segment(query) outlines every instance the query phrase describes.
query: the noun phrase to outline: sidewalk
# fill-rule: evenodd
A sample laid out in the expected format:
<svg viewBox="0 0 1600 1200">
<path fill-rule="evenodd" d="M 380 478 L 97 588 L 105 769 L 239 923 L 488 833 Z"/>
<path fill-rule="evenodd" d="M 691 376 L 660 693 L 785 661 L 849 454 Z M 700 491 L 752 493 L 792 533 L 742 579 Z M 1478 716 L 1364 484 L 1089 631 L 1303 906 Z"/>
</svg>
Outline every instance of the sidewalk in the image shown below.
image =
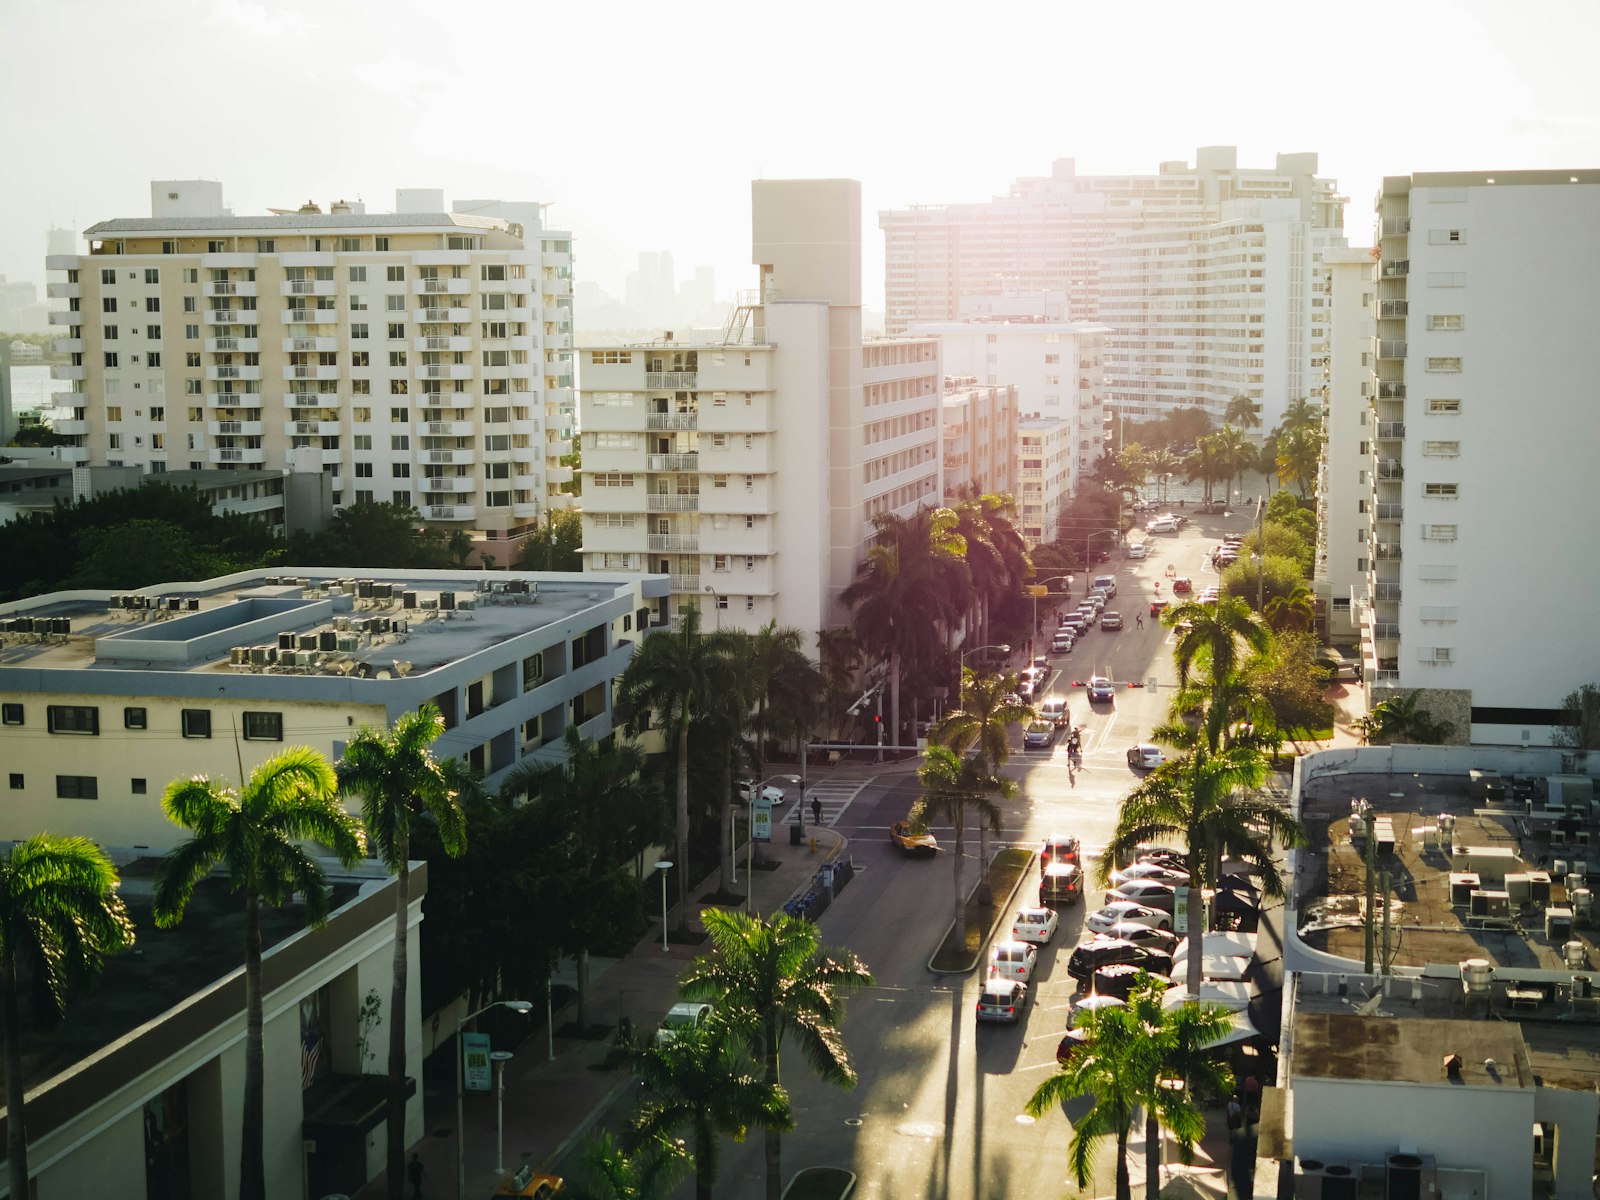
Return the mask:
<svg viewBox="0 0 1600 1200">
<path fill-rule="evenodd" d="M 613 1101 L 636 1084 L 627 1068 L 599 1069 L 613 1043 L 612 1035 L 601 1041 L 568 1040 L 558 1035 L 561 1027 L 574 1018 L 574 1006 L 556 1012 L 552 1059 L 548 1034 L 542 1030 L 524 1041 L 504 1069 L 504 1166 L 509 1174 L 526 1163 L 555 1174 L 568 1174 L 577 1161 L 567 1158 Z M 662 946 L 660 925 L 652 923 L 651 930 L 623 959 L 591 959 L 589 1021 L 613 1027 L 621 1015 L 632 1020 L 636 1038 L 649 1038 L 660 1019 L 677 999 L 676 978 L 692 959 L 709 951 L 709 944 Z M 831 828 L 810 825 L 808 816 L 801 845 L 790 845 L 787 827 L 775 826 L 775 840 L 761 847 L 762 856 L 778 868 L 754 872 L 751 908 L 770 918 L 795 893 L 805 890 L 822 863 L 840 856 L 847 843 Z M 456 1097 L 452 1086 L 424 1093 L 424 1138 L 406 1151 L 419 1153 L 427 1173 L 422 1195 L 431 1200 L 457 1197 Z M 496 1104 L 494 1094 L 468 1093 L 464 1099 L 466 1200 L 488 1200 L 498 1189 Z M 700 930 L 698 897 L 716 890 L 716 872 L 689 889 L 692 929 Z M 380 1200 L 387 1195 L 386 1174 L 381 1172 L 356 1195 L 356 1200 Z M 744 891 L 749 881 L 741 854 L 736 891 Z M 381 1125 L 375 1132 L 380 1144 L 384 1135 Z"/>
</svg>

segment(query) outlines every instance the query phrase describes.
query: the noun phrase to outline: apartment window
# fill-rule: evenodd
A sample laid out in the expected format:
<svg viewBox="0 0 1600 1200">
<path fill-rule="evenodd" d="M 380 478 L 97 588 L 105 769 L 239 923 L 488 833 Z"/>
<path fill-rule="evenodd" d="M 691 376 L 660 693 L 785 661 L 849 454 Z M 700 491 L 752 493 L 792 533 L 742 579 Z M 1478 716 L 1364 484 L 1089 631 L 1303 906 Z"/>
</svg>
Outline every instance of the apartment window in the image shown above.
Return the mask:
<svg viewBox="0 0 1600 1200">
<path fill-rule="evenodd" d="M 391 351 L 389 355 L 389 365 L 392 367 L 403 367 L 407 365 L 407 355 L 405 351 Z"/>
<path fill-rule="evenodd" d="M 102 285 L 113 285 L 115 282 L 115 269 L 104 268 L 100 272 L 100 281 Z"/>
<path fill-rule="evenodd" d="M 390 465 L 392 478 L 400 479 L 410 477 L 410 464 L 406 463 L 394 463 Z"/>
<path fill-rule="evenodd" d="M 24 722 L 24 706 L 20 703 L 5 703 L 0 705 L 0 724 L 11 726 L 22 726 Z"/>
<path fill-rule="evenodd" d="M 188 324 L 184 326 L 185 332 L 184 336 L 188 340 L 198 340 L 200 336 L 200 325 Z"/>
<path fill-rule="evenodd" d="M 724 595 L 715 595 L 715 607 L 720 610 L 725 610 L 729 608 L 728 597 Z"/>
<path fill-rule="evenodd" d="M 755 568 L 755 556 L 746 555 L 745 558 L 745 568 L 747 572 L 753 572 Z"/>
<path fill-rule="evenodd" d="M 105 368 L 115 368 L 119 367 L 119 355 L 115 352 L 107 352 L 103 354 Z"/>
<path fill-rule="evenodd" d="M 1458 494 L 1458 483 L 1424 483 L 1423 492 L 1424 497 L 1439 498 L 1456 498 Z"/>
<path fill-rule="evenodd" d="M 1465 287 L 1466 282 L 1466 272 L 1455 272 L 1435 271 L 1428 273 L 1426 283 L 1429 288 Z"/>
<path fill-rule="evenodd" d="M 722 434 L 713 434 L 711 438 L 711 445 L 713 449 L 726 449 L 726 435 Z"/>
<path fill-rule="evenodd" d="M 346 237 L 339 239 L 339 250 L 342 252 L 359 252 L 361 248 L 361 243 L 359 238 Z"/>
<path fill-rule="evenodd" d="M 1462 244 L 1465 240 L 1465 233 L 1463 229 L 1457 228 L 1446 228 L 1442 229 L 1430 229 L 1429 234 L 1430 244 L 1439 245 Z"/>
<path fill-rule="evenodd" d="M 352 409 L 352 423 L 370 423 L 372 420 L 372 411 L 370 407 L 357 407 Z"/>
<path fill-rule="evenodd" d="M 1433 314 L 1428 317 L 1428 330 L 1433 331 L 1461 331 L 1464 326 L 1464 320 L 1462 314 Z"/>
<path fill-rule="evenodd" d="M 1046 365 L 1060 364 L 1060 356 L 1057 354 L 1048 354 L 1044 356 L 1044 361 Z"/>
<path fill-rule="evenodd" d="M 96 736 L 99 732 L 99 717 L 98 708 L 94 706 L 48 705 L 47 710 L 47 730 L 53 734 L 70 734 Z"/>
<path fill-rule="evenodd" d="M 187 407 L 187 419 L 191 422 L 199 422 L 204 420 L 204 412 L 203 408 L 197 407 Z"/>
<path fill-rule="evenodd" d="M 147 340 L 154 340 L 158 341 L 162 338 L 160 325 L 147 325 L 146 336 Z"/>
<path fill-rule="evenodd" d="M 392 492 L 392 503 L 404 507 L 411 507 L 411 492 L 408 490 L 396 490 Z"/>
<path fill-rule="evenodd" d="M 93 776 L 65 775 L 56 775 L 56 797 L 66 799 L 97 799 L 97 778 Z"/>
<path fill-rule="evenodd" d="M 103 340 L 118 340 L 119 336 L 119 327 L 115 325 L 107 325 L 103 327 Z"/>
<path fill-rule="evenodd" d="M 403 340 L 406 335 L 406 328 L 404 323 L 389 323 L 387 327 L 389 340 Z"/>
<path fill-rule="evenodd" d="M 727 555 L 723 554 L 714 555 L 713 564 L 713 568 L 714 572 L 721 573 L 729 571 L 729 559 Z"/>
<path fill-rule="evenodd" d="M 713 488 L 727 488 L 728 484 L 728 476 L 724 475 L 713 475 Z"/>
<path fill-rule="evenodd" d="M 367 268 L 364 266 L 350 266 L 348 269 L 348 281 L 354 283 L 363 283 L 367 282 Z"/>
<path fill-rule="evenodd" d="M 181 724 L 182 736 L 186 738 L 209 739 L 211 735 L 211 714 L 209 710 L 197 709 L 182 709 L 181 714 Z"/>
<path fill-rule="evenodd" d="M 1462 371 L 1462 359 L 1458 356 L 1431 356 L 1426 359 L 1426 368 L 1428 372 L 1454 373 Z"/>
<path fill-rule="evenodd" d="M 162 367 L 161 352 L 149 352 L 146 357 L 146 366 L 151 369 L 158 369 Z"/>
<path fill-rule="evenodd" d="M 195 313 L 198 309 L 198 302 L 196 297 L 190 296 L 184 296 L 182 305 L 184 313 Z"/>
<path fill-rule="evenodd" d="M 747 529 L 754 529 L 756 517 L 751 514 L 746 514 L 745 519 L 745 524 Z"/>
<path fill-rule="evenodd" d="M 102 309 L 103 313 L 114 313 L 118 311 L 118 303 L 116 297 L 102 297 Z"/>
<path fill-rule="evenodd" d="M 480 275 L 483 281 L 504 281 L 506 277 L 506 267 L 502 264 L 486 264 L 481 267 Z"/>
<path fill-rule="evenodd" d="M 179 244 L 177 240 L 163 240 L 161 244 L 161 253 L 167 255 L 177 254 L 179 251 Z"/>
<path fill-rule="evenodd" d="M 544 681 L 543 658 L 542 653 L 537 653 L 522 660 L 522 675 L 524 691 L 530 691 L 539 686 Z"/>
<path fill-rule="evenodd" d="M 358 462 L 354 463 L 354 477 L 360 479 L 368 479 L 373 478 L 373 464 L 369 462 Z"/>
<path fill-rule="evenodd" d="M 245 740 L 283 741 L 282 714 L 278 712 L 246 711 L 242 713 L 242 733 Z"/>
<path fill-rule="evenodd" d="M 147 710 L 143 707 L 124 707 L 124 728 L 132 730 L 144 730 L 148 728 L 147 721 Z"/>
<path fill-rule="evenodd" d="M 391 450 L 402 451 L 409 450 L 409 435 L 402 434 L 400 435 L 391 435 Z"/>
<path fill-rule="evenodd" d="M 387 311 L 396 312 L 401 312 L 405 310 L 406 306 L 406 296 L 403 294 L 393 294 L 385 297 L 385 307 Z"/>
<path fill-rule="evenodd" d="M 1457 537 L 1457 526 L 1453 524 L 1425 524 L 1422 528 L 1422 535 L 1424 539 L 1434 541 L 1454 541 Z"/>
<path fill-rule="evenodd" d="M 390 247 L 390 239 L 386 236 L 379 236 L 374 239 L 375 243 L 374 247 L 375 251 L 382 252 L 387 252 Z"/>
<path fill-rule="evenodd" d="M 504 310 L 510 307 L 507 302 L 507 293 L 486 293 L 481 296 L 481 308 L 485 310 Z"/>
<path fill-rule="evenodd" d="M 351 366 L 364 368 L 370 366 L 370 357 L 369 352 L 363 350 L 361 351 L 353 351 L 351 355 Z"/>
<path fill-rule="evenodd" d="M 368 301 L 364 294 L 352 293 L 349 297 L 349 307 L 351 311 L 366 311 L 368 308 Z"/>
<path fill-rule="evenodd" d="M 355 503 L 360 504 L 369 504 L 373 503 L 375 494 L 372 490 L 362 489 L 355 489 Z"/>
<path fill-rule="evenodd" d="M 159 312 L 161 308 L 159 297 L 152 296 L 145 299 L 145 310 L 148 312 Z"/>
<path fill-rule="evenodd" d="M 363 340 L 369 338 L 369 326 L 364 323 L 353 323 L 350 328 L 350 338 L 358 340 Z"/>
<path fill-rule="evenodd" d="M 144 778 L 132 778 L 130 781 L 130 789 L 132 794 L 137 795 L 143 795 L 147 794 L 147 780 Z"/>
<path fill-rule="evenodd" d="M 369 451 L 372 449 L 371 440 L 371 435 L 357 434 L 353 436 L 353 444 L 352 448 L 357 451 Z"/>
<path fill-rule="evenodd" d="M 745 607 L 747 612 L 754 612 L 754 596 L 745 596 Z"/>
<path fill-rule="evenodd" d="M 402 265 L 391 265 L 386 268 L 386 276 L 388 282 L 404 282 L 406 277 L 406 268 Z"/>
<path fill-rule="evenodd" d="M 634 483 L 634 477 L 632 473 L 623 473 L 612 472 L 608 473 L 596 473 L 589 478 L 593 486 L 602 487 L 632 487 Z"/>
<path fill-rule="evenodd" d="M 1461 410 L 1461 401 L 1457 399 L 1429 399 L 1427 412 L 1431 414 L 1459 414 Z"/>
<path fill-rule="evenodd" d="M 20 773 L 9 773 L 9 787 L 13 790 L 22 790 L 25 785 L 24 775 Z"/>
<path fill-rule="evenodd" d="M 1460 441 L 1429 441 L 1423 442 L 1423 452 L 1425 456 L 1437 456 L 1454 457 L 1460 454 Z"/>
<path fill-rule="evenodd" d="M 405 408 L 392 408 L 389 410 L 390 416 L 391 423 L 406 423 L 409 419 L 409 411 Z"/>
<path fill-rule="evenodd" d="M 507 322 L 482 322 L 482 336 L 487 339 L 504 339 L 507 335 Z"/>
</svg>

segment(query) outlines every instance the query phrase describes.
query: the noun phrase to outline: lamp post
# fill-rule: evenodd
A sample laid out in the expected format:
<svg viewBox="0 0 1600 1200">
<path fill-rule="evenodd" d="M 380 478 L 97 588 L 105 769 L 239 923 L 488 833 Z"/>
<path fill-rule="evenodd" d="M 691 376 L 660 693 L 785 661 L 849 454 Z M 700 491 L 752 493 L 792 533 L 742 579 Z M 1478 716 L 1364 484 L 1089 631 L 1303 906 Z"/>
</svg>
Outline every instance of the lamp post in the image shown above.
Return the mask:
<svg viewBox="0 0 1600 1200">
<path fill-rule="evenodd" d="M 716 628 L 720 631 L 720 614 L 722 610 L 717 601 L 719 598 L 717 593 L 715 593 L 712 585 L 707 584 L 704 588 L 704 592 L 711 596 L 713 601 L 713 607 L 716 613 Z"/>
<path fill-rule="evenodd" d="M 803 805 L 805 800 L 802 777 L 794 774 L 776 774 L 754 784 L 752 789 L 747 827 L 747 887 L 745 901 L 745 913 L 751 912 L 751 894 L 753 890 L 753 866 L 755 842 L 753 835 L 753 823 L 755 808 L 761 797 L 761 791 L 767 784 L 779 782 L 802 785 L 802 791 L 798 803 Z M 803 824 L 804 818 L 804 811 L 801 807 L 798 818 Z"/>
<path fill-rule="evenodd" d="M 1264 523 L 1265 495 L 1258 498 L 1257 508 L 1258 528 L 1257 561 L 1258 569 L 1257 614 L 1262 615 L 1264 604 Z"/>
<path fill-rule="evenodd" d="M 490 1057 L 496 1066 L 497 1084 L 497 1160 L 496 1175 L 505 1175 L 503 1163 L 503 1116 L 504 1070 L 507 1061 L 514 1057 L 510 1051 L 492 1051 Z"/>
<path fill-rule="evenodd" d="M 1001 651 L 1005 654 L 1009 654 L 1012 647 L 1008 644 L 987 644 L 965 650 L 960 653 L 960 664 L 964 669 L 966 657 L 970 654 L 989 649 L 997 649 Z"/>
<path fill-rule="evenodd" d="M 1039 581 L 1035 586 L 1045 588 L 1044 594 L 1048 595 L 1048 584 L 1060 580 L 1067 580 L 1070 596 L 1070 590 L 1072 579 L 1071 575 L 1062 574 Z M 1033 615 L 1035 632 L 1038 633 L 1037 602 L 1040 594 L 1036 592 L 1033 595 Z"/>
<path fill-rule="evenodd" d="M 464 1052 L 462 1037 L 465 1025 L 472 1020 L 495 1007 L 506 1007 L 517 1013 L 525 1015 L 533 1008 L 531 1002 L 524 1000 L 500 1000 L 492 1003 L 458 1020 L 456 1033 L 457 1099 L 457 1123 L 456 1132 L 457 1140 L 458 1196 L 465 1196 L 464 1110 L 463 1098 L 464 1088 Z"/>
<path fill-rule="evenodd" d="M 666 872 L 672 868 L 674 864 L 669 860 L 661 860 L 654 863 L 655 869 L 661 874 L 662 890 L 663 953 L 668 951 L 668 933 L 667 922 L 668 918 L 667 895 L 667 881 Z"/>
<path fill-rule="evenodd" d="M 1084 569 L 1086 585 L 1092 574 L 1092 539 L 1101 533 L 1110 532 L 1120 536 L 1121 530 L 1117 527 L 1104 527 L 1088 534 L 1085 538 L 1085 550 Z"/>
</svg>

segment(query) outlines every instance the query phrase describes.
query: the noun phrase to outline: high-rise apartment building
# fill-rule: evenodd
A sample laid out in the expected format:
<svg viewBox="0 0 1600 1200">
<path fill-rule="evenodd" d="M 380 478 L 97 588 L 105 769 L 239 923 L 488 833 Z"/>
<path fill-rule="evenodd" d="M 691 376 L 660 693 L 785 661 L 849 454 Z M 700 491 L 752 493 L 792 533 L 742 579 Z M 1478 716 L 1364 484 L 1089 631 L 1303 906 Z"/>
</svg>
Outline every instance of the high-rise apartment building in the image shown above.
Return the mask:
<svg viewBox="0 0 1600 1200">
<path fill-rule="evenodd" d="M 70 310 L 50 315 L 69 335 L 55 343 L 73 362 L 52 372 L 71 381 L 68 462 L 136 466 L 153 473 L 182 469 L 314 466 L 332 477 L 334 504 L 390 500 L 415 506 L 426 521 L 450 529 L 477 530 L 490 540 L 516 538 L 549 508 L 570 502 L 556 490 L 572 473 L 559 465 L 572 425 L 570 237 L 539 228 L 537 205 L 502 205 L 523 219 L 443 211 L 442 192 L 402 191 L 394 214 L 368 214 L 362 205 L 342 202 L 263 216 L 234 216 L 222 207 L 220 184 L 182 181 L 152 183 L 152 217 L 107 220 L 88 229 L 89 253 L 48 258 Z M 469 201 L 481 213 L 499 202 Z"/>
<path fill-rule="evenodd" d="M 1309 392 L 1326 335 L 1315 316 L 1321 310 L 1319 248 L 1342 245 L 1342 199 L 1332 181 L 1318 178 L 1316 154 L 1280 154 L 1273 169 L 1239 168 L 1233 146 L 1198 150 L 1195 164 L 1164 162 L 1156 175 L 1079 176 L 1072 159 L 1057 160 L 1050 177 L 1019 179 L 1009 194 L 984 203 L 915 208 L 880 213 L 886 240 L 886 327 L 891 334 L 922 322 L 952 319 L 968 297 L 1064 290 L 1071 319 L 1104 322 L 1113 329 L 1107 348 L 1107 403 L 1133 416 L 1196 404 L 1219 416 L 1233 395 L 1247 393 L 1263 407 L 1266 420 Z"/>
<path fill-rule="evenodd" d="M 943 425 L 943 492 L 946 503 L 952 503 L 964 494 L 1017 495 L 1017 461 L 1016 457 L 1018 414 L 1015 386 L 983 385 L 971 376 L 945 376 L 942 399 Z"/>
<path fill-rule="evenodd" d="M 673 336 L 643 345 L 580 349 L 583 445 L 584 569 L 646 571 L 671 575 L 674 611 L 691 598 L 699 600 L 708 627 L 758 628 L 770 621 L 812 632 L 846 621 L 837 594 L 850 583 L 872 534 L 872 517 L 940 503 L 941 369 L 937 340 L 862 341 L 860 314 L 860 185 L 850 180 L 791 180 L 753 183 L 753 260 L 759 271 L 760 289 L 737 306 L 721 336 L 687 343 Z"/>
<path fill-rule="evenodd" d="M 1600 170 L 1430 173 L 1386 178 L 1377 202 L 1376 336 L 1369 346 L 1375 365 L 1367 379 L 1377 412 L 1370 436 L 1367 573 L 1372 604 L 1363 629 L 1370 700 L 1420 689 L 1422 704 L 1476 742 L 1549 745 L 1561 702 L 1573 690 L 1600 679 L 1600 643 L 1593 635 L 1588 571 L 1600 555 L 1600 534 L 1592 520 L 1600 431 L 1592 400 L 1600 368 L 1600 346 L 1590 328 L 1600 305 Z"/>
</svg>

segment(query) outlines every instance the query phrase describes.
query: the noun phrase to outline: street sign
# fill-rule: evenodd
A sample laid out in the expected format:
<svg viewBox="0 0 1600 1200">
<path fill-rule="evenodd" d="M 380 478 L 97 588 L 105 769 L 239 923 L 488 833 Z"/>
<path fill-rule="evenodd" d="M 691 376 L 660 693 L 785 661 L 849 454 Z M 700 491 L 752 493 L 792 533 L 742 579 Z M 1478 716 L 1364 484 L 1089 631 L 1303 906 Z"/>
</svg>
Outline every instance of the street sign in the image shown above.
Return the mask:
<svg viewBox="0 0 1600 1200">
<path fill-rule="evenodd" d="M 772 842 L 772 801 L 764 796 L 758 796 L 754 802 L 752 810 L 751 839 L 756 842 Z"/>
<path fill-rule="evenodd" d="M 467 1091 L 488 1093 L 491 1089 L 492 1073 L 490 1050 L 491 1040 L 488 1034 L 464 1031 L 461 1035 L 464 1085 Z"/>
<path fill-rule="evenodd" d="M 1190 889 L 1186 886 L 1180 885 L 1174 888 L 1175 893 L 1173 927 L 1175 931 L 1187 931 L 1189 927 L 1187 913 Z"/>
<path fill-rule="evenodd" d="M 1043 585 L 1029 585 L 1026 590 L 1029 594 L 1035 598 L 1048 595 L 1048 587 Z"/>
</svg>

